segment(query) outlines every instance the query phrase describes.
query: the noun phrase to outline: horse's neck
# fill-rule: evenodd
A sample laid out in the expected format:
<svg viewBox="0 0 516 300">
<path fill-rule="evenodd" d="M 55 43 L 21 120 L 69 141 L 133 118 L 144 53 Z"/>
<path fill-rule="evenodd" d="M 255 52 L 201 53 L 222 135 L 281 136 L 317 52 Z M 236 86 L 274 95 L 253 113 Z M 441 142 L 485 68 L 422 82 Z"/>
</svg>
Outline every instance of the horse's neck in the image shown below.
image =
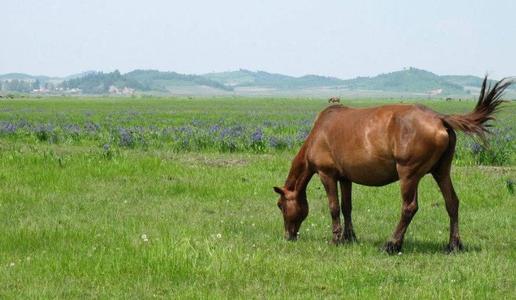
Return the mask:
<svg viewBox="0 0 516 300">
<path fill-rule="evenodd" d="M 285 184 L 285 189 L 292 191 L 297 191 L 302 196 L 306 195 L 306 188 L 314 172 L 309 169 L 306 159 L 306 142 L 301 148 L 296 156 L 292 162 L 291 168 Z"/>
</svg>

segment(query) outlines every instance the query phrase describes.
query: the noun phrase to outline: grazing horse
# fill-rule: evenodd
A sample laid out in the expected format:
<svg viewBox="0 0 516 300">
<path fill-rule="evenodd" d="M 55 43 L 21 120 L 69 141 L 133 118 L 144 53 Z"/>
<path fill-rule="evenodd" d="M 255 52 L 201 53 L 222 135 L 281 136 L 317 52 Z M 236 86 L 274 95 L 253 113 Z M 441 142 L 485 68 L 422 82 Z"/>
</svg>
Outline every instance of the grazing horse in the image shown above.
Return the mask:
<svg viewBox="0 0 516 300">
<path fill-rule="evenodd" d="M 400 220 L 390 240 L 385 244 L 384 249 L 389 253 L 396 253 L 401 250 L 405 232 L 418 209 L 418 184 L 423 176 L 431 172 L 443 195 L 450 220 L 449 252 L 463 248 L 459 237 L 458 216 L 459 200 L 454 190 L 450 175 L 450 171 L 456 143 L 455 129 L 484 139 L 489 126 L 486 122 L 494 119 L 494 114 L 502 103 L 501 96 L 503 92 L 514 80 L 502 79 L 493 86 L 486 87 L 487 75 L 483 82 L 478 102 L 471 113 L 460 115 L 447 115 L 436 112 L 422 105 L 389 105 L 358 109 L 337 105 L 329 106 L 319 114 L 309 135 L 292 162 L 290 171 L 283 187 L 274 187 L 274 191 L 280 195 L 277 204 L 283 215 L 285 238 L 289 240 L 296 240 L 300 226 L 308 214 L 308 206 L 306 188 L 313 175 L 318 173 L 327 194 L 332 221 L 333 243 L 356 240 L 351 217 L 352 206 L 351 195 L 352 183 L 370 186 L 381 186 L 400 180 L 402 204 Z M 342 212 L 344 219 L 344 228 L 341 227 L 338 194 L 338 186 L 340 184 Z"/>
<path fill-rule="evenodd" d="M 338 97 L 332 97 L 328 99 L 328 103 L 340 103 L 340 98 Z"/>
</svg>

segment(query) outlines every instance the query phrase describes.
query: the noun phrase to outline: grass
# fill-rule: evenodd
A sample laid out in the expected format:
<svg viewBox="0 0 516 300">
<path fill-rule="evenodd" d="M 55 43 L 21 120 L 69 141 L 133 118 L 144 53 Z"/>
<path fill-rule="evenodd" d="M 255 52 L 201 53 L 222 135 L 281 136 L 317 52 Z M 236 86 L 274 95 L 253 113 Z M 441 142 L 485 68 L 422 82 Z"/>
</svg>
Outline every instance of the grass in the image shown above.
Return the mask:
<svg viewBox="0 0 516 300">
<path fill-rule="evenodd" d="M 226 151 L 210 147 L 198 150 L 169 148 L 168 139 L 160 144 L 151 138 L 147 146 L 125 147 L 112 144 L 112 156 L 107 156 L 100 135 L 54 141 L 40 140 L 30 131 L 17 131 L 0 137 L 0 298 L 322 298 L 362 297 L 367 298 L 513 298 L 515 293 L 516 241 L 514 237 L 516 198 L 508 185 L 516 179 L 516 170 L 511 160 L 501 167 L 481 166 L 474 159 L 458 161 L 453 170 L 454 183 L 461 202 L 460 216 L 461 234 L 466 250 L 452 256 L 442 252 L 448 238 L 448 218 L 438 188 L 430 177 L 425 177 L 420 186 L 420 209 L 409 228 L 402 255 L 388 256 L 379 249 L 390 235 L 399 217 L 399 184 L 378 188 L 353 186 L 354 223 L 359 243 L 335 247 L 327 243 L 331 238 L 331 221 L 324 192 L 317 176 L 309 186 L 310 215 L 301 228 L 300 240 L 294 243 L 282 241 L 282 217 L 275 204 L 277 199 L 271 187 L 283 183 L 296 148 Z M 118 125 L 179 126 L 194 119 L 217 120 L 221 118 L 253 128 L 268 120 L 302 120 L 313 117 L 325 105 L 324 101 L 249 99 L 188 100 L 180 99 L 86 99 L 46 99 L 2 102 L 0 120 L 24 119 L 33 123 L 80 123 L 92 119 L 106 127 Z M 431 101 L 436 110 L 454 112 L 468 111 L 474 103 L 449 103 Z M 515 125 L 514 103 L 500 115 L 500 124 Z M 373 105 L 368 101 L 355 100 L 352 105 Z M 288 126 L 274 134 L 290 134 Z M 278 128 L 264 128 L 273 132 Z"/>
<path fill-rule="evenodd" d="M 258 104 L 256 100 L 243 98 L 195 99 L 133 99 L 99 98 L 83 100 L 79 99 L 53 98 L 42 100 L 27 100 L 5 101 L 7 105 L 0 109 L 0 137 L 7 140 L 30 143 L 41 142 L 65 145 L 81 145 L 104 150 L 106 155 L 111 156 L 117 152 L 119 147 L 144 150 L 153 149 L 166 149 L 178 152 L 243 152 L 262 153 L 286 149 L 295 152 L 305 139 L 318 112 L 327 105 L 325 101 L 296 99 L 260 99 Z M 516 143 L 513 129 L 516 125 L 516 118 L 507 117 L 516 113 L 516 103 L 510 103 L 500 115 L 503 122 L 499 122 L 491 138 L 491 147 L 486 148 L 477 142 L 470 139 L 460 138 L 457 148 L 456 160 L 459 165 L 485 164 L 490 165 L 516 165 Z M 449 113 L 460 112 L 469 112 L 474 104 L 470 102 L 419 101 L 437 110 Z M 398 103 L 398 101 L 387 101 L 355 100 L 349 104 L 359 107 L 375 104 Z"/>
</svg>

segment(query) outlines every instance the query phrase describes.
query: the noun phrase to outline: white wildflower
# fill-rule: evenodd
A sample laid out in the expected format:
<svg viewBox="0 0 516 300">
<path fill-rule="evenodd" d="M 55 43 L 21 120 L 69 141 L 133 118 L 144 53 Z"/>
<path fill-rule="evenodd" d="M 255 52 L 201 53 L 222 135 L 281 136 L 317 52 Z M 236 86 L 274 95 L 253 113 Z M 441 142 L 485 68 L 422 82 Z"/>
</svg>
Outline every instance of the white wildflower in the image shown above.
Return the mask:
<svg viewBox="0 0 516 300">
<path fill-rule="evenodd" d="M 142 234 L 141 237 L 141 238 L 143 241 L 144 242 L 148 242 L 148 236 L 146 234 Z"/>
</svg>

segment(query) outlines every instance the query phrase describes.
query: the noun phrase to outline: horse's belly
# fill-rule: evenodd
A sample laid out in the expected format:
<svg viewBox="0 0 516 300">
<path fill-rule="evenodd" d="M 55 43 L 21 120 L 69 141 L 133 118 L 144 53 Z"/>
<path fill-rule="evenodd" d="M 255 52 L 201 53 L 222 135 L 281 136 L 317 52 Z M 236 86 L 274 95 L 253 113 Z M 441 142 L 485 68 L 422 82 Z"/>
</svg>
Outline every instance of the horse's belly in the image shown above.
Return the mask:
<svg viewBox="0 0 516 300">
<path fill-rule="evenodd" d="M 371 161 L 367 163 L 358 164 L 348 163 L 342 166 L 342 176 L 355 183 L 370 186 L 380 186 L 388 184 L 398 180 L 398 175 L 395 161 L 376 160 L 378 161 Z"/>
</svg>

